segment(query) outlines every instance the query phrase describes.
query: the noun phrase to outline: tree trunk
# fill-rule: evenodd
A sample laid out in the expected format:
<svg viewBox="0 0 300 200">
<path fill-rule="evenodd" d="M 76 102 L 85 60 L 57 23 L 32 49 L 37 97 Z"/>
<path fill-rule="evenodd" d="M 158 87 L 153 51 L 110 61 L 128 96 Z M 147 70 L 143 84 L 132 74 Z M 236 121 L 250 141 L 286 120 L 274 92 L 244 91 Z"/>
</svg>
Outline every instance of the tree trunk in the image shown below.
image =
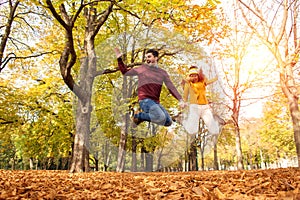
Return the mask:
<svg viewBox="0 0 300 200">
<path fill-rule="evenodd" d="M 236 139 L 236 146 L 237 162 L 237 169 L 241 170 L 244 169 L 243 160 L 242 150 L 241 145 L 240 132 L 239 127 L 235 127 Z"/>
<path fill-rule="evenodd" d="M 137 143 L 136 138 L 133 134 L 132 139 L 132 163 L 131 170 L 132 172 L 136 172 L 137 170 L 137 159 L 136 154 L 137 156 L 136 152 L 137 148 Z"/>
<path fill-rule="evenodd" d="M 299 117 L 300 115 L 298 103 L 298 96 L 294 95 L 293 93 L 289 93 L 285 92 L 286 95 L 288 100 L 289 108 L 291 116 L 293 127 L 294 134 L 294 138 L 296 149 L 297 156 L 298 160 L 298 167 L 300 167 L 300 119 Z M 295 85 L 292 86 L 295 87 Z M 283 84 L 285 83 L 280 83 Z M 287 87 L 289 86 L 284 86 Z M 283 82 L 282 80 L 281 82 Z"/>
<path fill-rule="evenodd" d="M 201 152 L 201 166 L 202 172 L 204 170 L 205 164 L 204 156 L 204 152 Z"/>
<path fill-rule="evenodd" d="M 118 151 L 118 155 L 116 171 L 119 172 L 124 172 L 125 163 L 126 149 L 127 138 L 128 132 L 129 120 L 129 115 L 127 111 L 124 112 L 127 112 L 123 114 L 122 119 L 123 122 L 121 128 L 119 147 Z M 123 76 L 122 93 L 123 99 L 128 99 L 128 84 L 127 82 L 128 80 L 126 76 Z"/>
<path fill-rule="evenodd" d="M 123 116 L 123 120 L 125 121 L 124 125 L 125 126 L 121 128 L 121 133 L 119 145 L 118 155 L 116 171 L 119 172 L 124 172 L 125 163 L 126 153 L 126 147 L 128 131 L 128 122 L 129 124 L 128 117 L 128 113 Z"/>
<path fill-rule="evenodd" d="M 11 165 L 11 170 L 15 170 L 16 156 L 14 156 L 13 158 L 12 167 Z"/>
<path fill-rule="evenodd" d="M 214 142 L 213 152 L 214 154 L 214 170 L 219 170 L 218 160 L 217 149 L 217 142 Z M 215 137 L 217 137 L 216 135 Z"/>
<path fill-rule="evenodd" d="M 260 163 L 261 167 L 259 168 L 264 169 L 265 169 L 265 163 L 264 160 L 265 162 L 263 155 L 263 153 L 260 147 Z"/>
<path fill-rule="evenodd" d="M 95 171 L 99 171 L 99 162 L 98 158 L 95 158 Z"/>
<path fill-rule="evenodd" d="M 94 74 L 96 70 L 96 55 L 94 47 L 94 41 L 87 37 L 85 41 L 86 43 L 85 48 L 87 57 L 81 60 L 80 71 L 80 82 L 79 89 L 85 92 L 85 96 L 78 100 L 76 114 L 76 130 L 74 142 L 74 146 L 72 159 L 70 172 L 85 172 L 89 171 L 89 152 L 90 144 L 89 146 L 90 128 L 90 121 L 92 109 L 91 102 L 92 90 L 94 79 Z"/>
<path fill-rule="evenodd" d="M 119 172 L 124 172 L 124 167 L 126 152 L 127 135 L 127 130 L 126 132 L 123 128 L 123 130 L 121 130 L 121 133 L 119 146 L 118 155 L 116 171 Z"/>
<path fill-rule="evenodd" d="M 110 164 L 110 161 L 111 151 L 109 147 L 110 145 L 109 141 L 106 140 L 105 144 L 105 148 L 103 154 L 104 159 L 105 157 L 104 162 L 104 171 L 107 171 Z"/>
<path fill-rule="evenodd" d="M 147 172 L 151 172 L 153 171 L 154 157 L 153 157 L 156 147 L 157 146 L 153 143 L 152 143 L 149 151 L 147 151 L 145 156 L 146 160 L 146 170 Z M 151 138 L 156 136 L 158 126 L 152 123 L 150 123 L 149 136 L 150 134 Z"/>
<path fill-rule="evenodd" d="M 198 170 L 197 157 L 197 149 L 196 145 L 195 140 L 190 144 L 189 157 L 189 171 L 196 171 Z"/>
<path fill-rule="evenodd" d="M 201 170 L 204 170 L 205 165 L 204 156 L 204 151 L 205 147 L 204 140 L 202 140 L 201 143 L 200 147 L 201 161 Z M 204 138 L 203 136 L 202 138 Z"/>
<path fill-rule="evenodd" d="M 144 146 L 142 146 L 141 149 L 141 171 L 145 171 L 145 159 L 146 151 Z M 144 145 L 143 143 L 142 145 Z"/>
<path fill-rule="evenodd" d="M 29 166 L 30 170 L 33 170 L 34 166 L 33 159 L 31 157 L 29 160 Z"/>
<path fill-rule="evenodd" d="M 90 111 L 87 113 L 82 112 L 82 108 L 83 109 L 81 104 L 80 101 L 77 109 L 76 120 L 76 132 L 74 142 L 74 147 L 72 155 L 71 167 L 70 171 L 71 173 L 78 172 L 85 172 L 89 170 L 89 164 L 88 166 L 89 156 L 89 135 L 90 115 Z"/>
<path fill-rule="evenodd" d="M 156 171 L 161 171 L 163 167 L 164 167 L 166 166 L 162 166 L 161 161 L 163 154 L 163 152 L 164 148 L 163 148 L 159 151 L 157 161 L 157 167 Z"/>
<path fill-rule="evenodd" d="M 153 170 L 153 152 L 146 152 L 145 155 L 146 163 L 146 167 L 145 171 L 148 172 L 152 172 Z"/>
</svg>

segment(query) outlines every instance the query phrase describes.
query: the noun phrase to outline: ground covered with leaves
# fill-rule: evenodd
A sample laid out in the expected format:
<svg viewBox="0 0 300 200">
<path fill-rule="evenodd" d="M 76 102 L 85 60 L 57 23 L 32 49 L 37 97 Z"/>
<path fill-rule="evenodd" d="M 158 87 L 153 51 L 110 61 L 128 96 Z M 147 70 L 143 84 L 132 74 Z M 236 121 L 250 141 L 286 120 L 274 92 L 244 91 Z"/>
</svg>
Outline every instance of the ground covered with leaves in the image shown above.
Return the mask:
<svg viewBox="0 0 300 200">
<path fill-rule="evenodd" d="M 96 172 L 71 174 L 66 171 L 20 171 L 0 170 L 0 199 L 136 199 L 140 200 L 145 199 L 169 199 L 173 200 L 180 199 L 238 199 L 273 199 L 296 200 L 300 199 L 300 169 L 296 168 L 285 168 L 283 169 L 257 170 L 241 171 L 208 171 L 186 172 L 168 172 L 136 173 Z"/>
</svg>

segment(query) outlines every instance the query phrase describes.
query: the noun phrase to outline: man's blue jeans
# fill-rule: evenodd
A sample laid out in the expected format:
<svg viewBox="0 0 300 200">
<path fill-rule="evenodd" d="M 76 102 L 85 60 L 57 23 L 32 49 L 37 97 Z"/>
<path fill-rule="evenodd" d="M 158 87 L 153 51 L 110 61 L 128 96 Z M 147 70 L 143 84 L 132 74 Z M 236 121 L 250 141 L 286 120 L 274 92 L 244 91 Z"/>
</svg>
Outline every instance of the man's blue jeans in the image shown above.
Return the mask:
<svg viewBox="0 0 300 200">
<path fill-rule="evenodd" d="M 143 112 L 140 112 L 134 116 L 143 121 L 147 121 L 155 123 L 159 125 L 168 126 L 169 126 L 172 124 L 172 120 L 169 114 L 162 105 L 152 100 L 147 98 L 139 101 L 140 108 L 141 108 Z"/>
</svg>

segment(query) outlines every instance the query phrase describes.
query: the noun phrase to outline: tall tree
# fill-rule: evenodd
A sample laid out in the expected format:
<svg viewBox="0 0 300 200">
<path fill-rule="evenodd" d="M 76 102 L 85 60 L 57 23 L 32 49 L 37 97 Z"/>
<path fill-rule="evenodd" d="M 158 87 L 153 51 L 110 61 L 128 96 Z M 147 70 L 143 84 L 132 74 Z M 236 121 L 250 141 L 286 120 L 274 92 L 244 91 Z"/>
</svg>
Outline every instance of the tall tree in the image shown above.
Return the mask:
<svg viewBox="0 0 300 200">
<path fill-rule="evenodd" d="M 298 166 L 300 166 L 300 113 L 298 104 L 299 94 L 297 87 L 297 73 L 295 69 L 298 65 L 297 65 L 299 58 L 300 48 L 300 44 L 298 32 L 299 28 L 299 16 L 300 2 L 292 0 L 272 1 L 273 0 L 265 1 L 261 1 L 258 3 L 253 0 L 245 1 L 241 0 L 237 0 L 241 13 L 248 26 L 263 43 L 268 49 L 276 60 L 276 71 L 278 72 L 280 85 L 283 93 L 288 100 L 289 110 L 293 124 L 294 137 L 298 160 Z"/>
<path fill-rule="evenodd" d="M 97 71 L 96 55 L 95 48 L 95 39 L 101 27 L 105 23 L 113 8 L 115 1 L 102 2 L 98 1 L 92 1 L 86 2 L 81 0 L 80 3 L 74 2 L 67 6 L 67 3 L 61 3 L 57 6 L 50 0 L 46 0 L 46 6 L 65 31 L 65 44 L 59 61 L 60 71 L 64 81 L 69 88 L 78 98 L 78 103 L 76 113 L 76 132 L 75 136 L 71 167 L 70 172 L 76 172 L 89 171 L 89 148 L 90 126 L 90 120 L 92 108 L 91 103 L 92 90 L 94 79 L 97 75 L 104 73 Z M 81 15 L 85 20 L 84 28 L 85 26 L 82 51 L 80 62 L 80 72 L 79 83 L 75 82 L 74 78 L 72 74 L 72 69 L 77 62 L 78 53 L 75 46 L 74 34 L 77 24 Z"/>
<path fill-rule="evenodd" d="M 225 39 L 219 41 L 216 46 L 220 49 L 213 51 L 213 55 L 220 61 L 224 76 L 223 82 L 226 87 L 222 86 L 224 94 L 230 102 L 227 107 L 231 113 L 230 120 L 234 126 L 234 131 L 236 142 L 236 152 L 237 162 L 236 164 L 238 169 L 244 169 L 241 139 L 240 125 L 242 110 L 243 107 L 245 107 L 259 99 L 263 99 L 264 95 L 253 92 L 253 90 L 259 88 L 263 89 L 267 85 L 262 81 L 265 79 L 264 75 L 266 75 L 265 70 L 268 66 L 266 61 L 266 65 L 256 64 L 262 68 L 256 68 L 254 63 L 248 60 L 251 48 L 255 48 L 253 44 L 254 37 L 252 32 L 248 31 L 243 25 L 238 17 L 238 14 L 234 8 L 233 12 L 227 13 L 224 23 L 228 25 L 231 30 Z M 235 3 L 231 7 L 236 8 Z"/>
</svg>

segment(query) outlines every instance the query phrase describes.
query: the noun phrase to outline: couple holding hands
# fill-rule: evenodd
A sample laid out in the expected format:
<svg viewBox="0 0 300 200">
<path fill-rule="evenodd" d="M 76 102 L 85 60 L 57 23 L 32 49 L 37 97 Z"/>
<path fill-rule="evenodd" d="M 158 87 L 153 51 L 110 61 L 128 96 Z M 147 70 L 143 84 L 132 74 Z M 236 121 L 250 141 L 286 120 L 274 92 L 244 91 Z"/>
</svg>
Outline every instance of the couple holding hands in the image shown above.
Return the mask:
<svg viewBox="0 0 300 200">
<path fill-rule="evenodd" d="M 184 89 L 183 96 L 180 94 L 172 82 L 167 72 L 158 66 L 158 62 L 159 54 L 157 50 L 151 49 L 147 50 L 146 54 L 145 63 L 138 67 L 128 69 L 122 60 L 122 54 L 119 49 L 115 48 L 115 52 L 117 57 L 118 66 L 123 75 L 128 76 L 138 76 L 138 98 L 141 112 L 135 113 L 133 117 L 133 121 L 136 126 L 145 121 L 152 122 L 164 126 L 170 126 L 172 123 L 172 118 L 166 110 L 160 103 L 160 95 L 163 83 L 165 84 L 169 91 L 179 102 L 179 107 L 184 108 L 189 104 L 189 110 L 187 118 L 182 123 L 184 127 L 189 134 L 196 134 L 199 130 L 199 121 L 201 117 L 208 129 L 209 135 L 218 135 L 220 130 L 217 122 L 214 118 L 206 97 L 206 86 L 216 81 L 218 79 L 207 80 L 201 69 L 195 66 L 190 67 L 186 78 L 184 81 Z"/>
</svg>

